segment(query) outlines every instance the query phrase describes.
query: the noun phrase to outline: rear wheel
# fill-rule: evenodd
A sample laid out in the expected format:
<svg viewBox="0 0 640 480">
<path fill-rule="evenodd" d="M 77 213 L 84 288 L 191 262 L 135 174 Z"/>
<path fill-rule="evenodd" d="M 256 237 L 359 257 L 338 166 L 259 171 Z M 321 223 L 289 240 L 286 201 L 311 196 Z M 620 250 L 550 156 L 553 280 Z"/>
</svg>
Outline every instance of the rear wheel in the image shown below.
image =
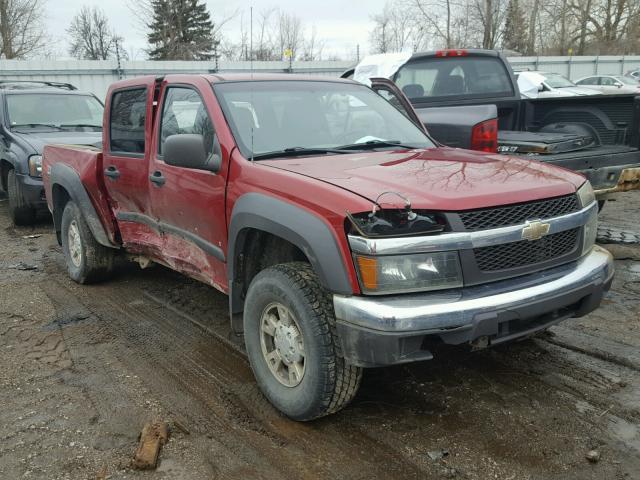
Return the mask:
<svg viewBox="0 0 640 480">
<path fill-rule="evenodd" d="M 93 283 L 107 279 L 112 273 L 115 255 L 115 251 L 100 244 L 96 241 L 78 207 L 73 201 L 69 201 L 64 208 L 61 225 L 61 234 L 62 246 L 69 274 L 72 279 L 80 284 Z"/>
<path fill-rule="evenodd" d="M 345 407 L 355 396 L 361 381 L 362 369 L 348 364 L 341 355 L 336 330 L 334 313 L 330 295 L 324 290 L 310 265 L 300 262 L 293 262 L 268 268 L 259 273 L 252 282 L 247 293 L 244 315 L 244 336 L 250 363 L 258 384 L 264 394 L 275 407 L 292 419 L 306 421 L 334 413 Z"/>
<path fill-rule="evenodd" d="M 15 171 L 16 170 L 12 169 L 8 171 L 7 182 L 7 191 L 10 214 L 15 225 L 29 225 L 34 223 L 36 216 L 35 209 L 25 204 L 24 200 L 20 194 Z"/>
</svg>

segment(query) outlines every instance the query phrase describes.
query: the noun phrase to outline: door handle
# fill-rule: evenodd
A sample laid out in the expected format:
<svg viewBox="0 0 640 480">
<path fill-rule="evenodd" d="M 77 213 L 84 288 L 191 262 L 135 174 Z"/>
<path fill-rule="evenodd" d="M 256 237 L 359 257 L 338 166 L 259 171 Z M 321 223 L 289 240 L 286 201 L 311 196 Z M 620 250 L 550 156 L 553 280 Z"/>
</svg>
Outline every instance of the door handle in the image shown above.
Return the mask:
<svg viewBox="0 0 640 480">
<path fill-rule="evenodd" d="M 118 179 L 120 177 L 120 173 L 118 169 L 114 166 L 108 166 L 104 171 L 105 176 L 106 176 L 114 180 Z"/>
<path fill-rule="evenodd" d="M 155 184 L 159 187 L 165 184 L 166 180 L 161 171 L 154 171 L 149 177 L 150 181 Z"/>
</svg>

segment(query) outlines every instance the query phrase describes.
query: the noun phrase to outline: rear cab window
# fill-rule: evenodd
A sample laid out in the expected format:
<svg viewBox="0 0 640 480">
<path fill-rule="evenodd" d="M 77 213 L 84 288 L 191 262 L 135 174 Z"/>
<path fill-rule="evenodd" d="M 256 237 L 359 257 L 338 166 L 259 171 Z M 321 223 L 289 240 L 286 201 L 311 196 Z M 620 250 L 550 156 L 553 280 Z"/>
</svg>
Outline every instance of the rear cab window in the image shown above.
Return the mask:
<svg viewBox="0 0 640 480">
<path fill-rule="evenodd" d="M 400 87 L 405 95 L 410 99 L 426 101 L 450 97 L 478 98 L 489 97 L 510 97 L 515 95 L 510 74 L 499 57 L 469 56 L 467 57 L 432 57 L 422 58 L 410 61 L 399 70 L 394 79 L 395 83 Z"/>
<path fill-rule="evenodd" d="M 147 106 L 147 87 L 136 87 L 114 92 L 112 96 L 110 115 L 110 150 L 112 154 L 122 154 L 130 156 L 143 156 L 145 152 L 145 130 Z"/>
</svg>

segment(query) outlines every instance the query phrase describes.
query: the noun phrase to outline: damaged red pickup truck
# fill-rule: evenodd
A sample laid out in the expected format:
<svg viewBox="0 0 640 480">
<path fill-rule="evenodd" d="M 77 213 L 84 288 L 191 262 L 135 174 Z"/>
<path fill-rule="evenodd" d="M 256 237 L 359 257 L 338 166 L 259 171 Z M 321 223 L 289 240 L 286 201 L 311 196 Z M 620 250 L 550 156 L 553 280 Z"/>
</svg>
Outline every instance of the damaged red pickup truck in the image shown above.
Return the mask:
<svg viewBox="0 0 640 480">
<path fill-rule="evenodd" d="M 598 211 L 592 188 L 581 175 L 535 161 L 437 146 L 428 136 L 405 98 L 391 85 L 371 88 L 346 80 L 284 76 L 183 75 L 159 78 L 143 77 L 118 82 L 109 89 L 104 120 L 104 148 L 48 146 L 44 152 L 43 168 L 47 199 L 71 278 L 83 284 L 107 278 L 116 256 L 126 254 L 144 265 L 154 261 L 207 283 L 229 295 L 230 317 L 236 331 L 243 333 L 249 359 L 260 389 L 277 408 L 292 419 L 309 420 L 338 411 L 356 395 L 363 368 L 430 359 L 433 344 L 469 344 L 478 348 L 514 340 L 597 308 L 614 275 L 612 257 L 594 244 Z"/>
</svg>

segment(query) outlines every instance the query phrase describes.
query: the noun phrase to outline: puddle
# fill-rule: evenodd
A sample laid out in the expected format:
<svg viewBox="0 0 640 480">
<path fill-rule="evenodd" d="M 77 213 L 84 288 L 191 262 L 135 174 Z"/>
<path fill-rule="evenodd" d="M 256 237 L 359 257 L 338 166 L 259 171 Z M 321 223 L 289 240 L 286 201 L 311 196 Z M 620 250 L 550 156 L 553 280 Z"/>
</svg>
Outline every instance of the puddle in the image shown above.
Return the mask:
<svg viewBox="0 0 640 480">
<path fill-rule="evenodd" d="M 94 320 L 93 315 L 88 310 L 83 312 L 65 313 L 64 314 L 56 313 L 53 319 L 50 323 L 43 327 L 44 330 L 53 330 L 57 328 L 90 320 Z"/>
<path fill-rule="evenodd" d="M 638 452 L 640 452 L 640 427 L 618 417 L 611 417 L 609 427 L 609 429 L 613 436 Z"/>
</svg>

